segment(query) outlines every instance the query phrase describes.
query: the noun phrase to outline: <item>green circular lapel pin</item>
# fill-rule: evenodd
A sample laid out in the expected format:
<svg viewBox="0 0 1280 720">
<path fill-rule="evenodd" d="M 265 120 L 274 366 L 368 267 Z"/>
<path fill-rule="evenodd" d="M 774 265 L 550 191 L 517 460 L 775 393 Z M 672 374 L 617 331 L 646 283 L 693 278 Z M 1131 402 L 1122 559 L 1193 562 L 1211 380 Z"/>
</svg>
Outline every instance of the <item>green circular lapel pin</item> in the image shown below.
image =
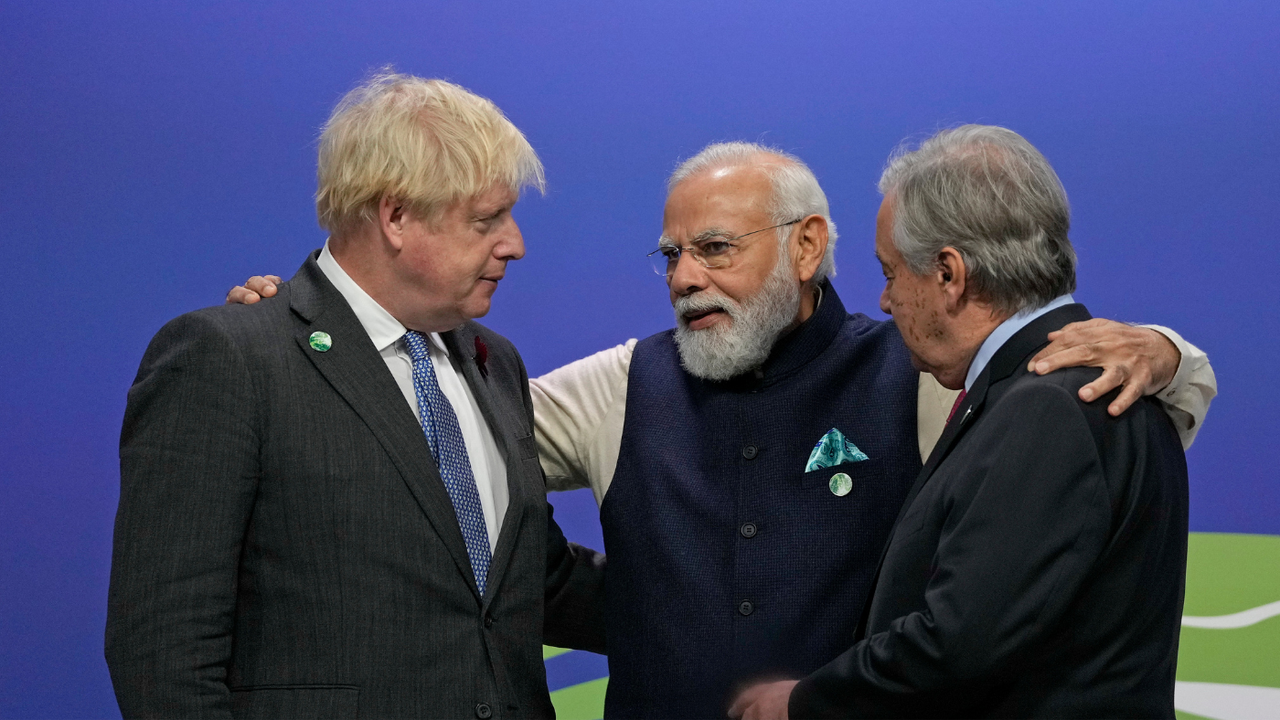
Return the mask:
<svg viewBox="0 0 1280 720">
<path fill-rule="evenodd" d="M 317 331 L 311 334 L 309 338 L 309 343 L 312 348 L 319 352 L 327 352 L 332 346 L 332 338 L 327 332 Z"/>
<path fill-rule="evenodd" d="M 853 484 L 850 476 L 845 473 L 836 473 L 831 478 L 829 484 L 830 491 L 835 495 L 841 497 L 845 496 L 851 492 Z"/>
</svg>

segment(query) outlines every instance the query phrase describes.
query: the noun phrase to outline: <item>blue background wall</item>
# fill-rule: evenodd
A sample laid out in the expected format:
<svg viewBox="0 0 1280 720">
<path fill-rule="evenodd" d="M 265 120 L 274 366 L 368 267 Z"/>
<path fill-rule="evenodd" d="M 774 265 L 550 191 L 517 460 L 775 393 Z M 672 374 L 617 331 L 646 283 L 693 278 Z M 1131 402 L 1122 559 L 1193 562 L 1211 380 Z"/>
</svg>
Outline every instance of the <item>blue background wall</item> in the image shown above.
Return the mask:
<svg viewBox="0 0 1280 720">
<path fill-rule="evenodd" d="M 775 144 L 806 158 L 823 182 L 842 233 L 835 284 L 848 305 L 878 317 L 879 270 L 871 257 L 878 171 L 896 142 L 962 121 L 1007 125 L 1028 137 L 1057 167 L 1073 201 L 1083 300 L 1100 316 L 1170 324 L 1210 353 L 1223 392 L 1191 453 L 1192 530 L 1280 534 L 1277 352 L 1279 344 L 1280 11 L 1274 3 L 1128 3 L 1118 7 L 999 3 L 493 3 L 359 2 L 59 3 L 0 1 L 0 490 L 0 717 L 105 717 L 117 714 L 101 650 L 112 524 L 118 493 L 117 438 L 127 390 L 148 339 L 169 317 L 220 301 L 228 287 L 255 273 L 290 274 L 325 237 L 313 219 L 314 137 L 336 100 L 371 69 L 390 62 L 404 72 L 448 78 L 493 99 L 526 133 L 546 164 L 551 191 L 517 206 L 529 256 L 511 267 L 486 323 L 515 340 L 533 374 L 672 324 L 665 288 L 643 260 L 659 232 L 664 178 L 676 161 L 714 140 L 749 139 Z M 575 492 L 555 499 L 570 538 L 600 546 L 591 496 Z"/>
</svg>

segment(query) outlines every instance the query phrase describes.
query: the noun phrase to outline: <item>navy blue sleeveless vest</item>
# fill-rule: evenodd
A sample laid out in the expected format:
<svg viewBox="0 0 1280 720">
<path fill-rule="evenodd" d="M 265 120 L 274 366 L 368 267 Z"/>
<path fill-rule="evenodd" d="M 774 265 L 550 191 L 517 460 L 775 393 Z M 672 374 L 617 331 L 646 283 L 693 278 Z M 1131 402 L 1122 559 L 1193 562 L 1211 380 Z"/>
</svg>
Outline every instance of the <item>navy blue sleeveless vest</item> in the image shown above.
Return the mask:
<svg viewBox="0 0 1280 720">
<path fill-rule="evenodd" d="M 671 330 L 638 342 L 631 361 L 623 436 L 617 468 L 600 511 L 606 549 L 607 641 L 610 674 L 605 715 L 614 718 L 723 718 L 734 693 L 755 680 L 803 677 L 848 649 L 884 543 L 907 492 L 921 468 L 916 431 L 918 376 L 894 324 L 848 313 L 829 283 L 812 318 L 780 340 L 762 370 L 720 384 L 697 379 L 682 370 Z M 870 459 L 806 473 L 806 463 L 816 443 L 836 427 Z M 853 491 L 837 497 L 828 486 L 837 471 L 852 476 Z"/>
</svg>

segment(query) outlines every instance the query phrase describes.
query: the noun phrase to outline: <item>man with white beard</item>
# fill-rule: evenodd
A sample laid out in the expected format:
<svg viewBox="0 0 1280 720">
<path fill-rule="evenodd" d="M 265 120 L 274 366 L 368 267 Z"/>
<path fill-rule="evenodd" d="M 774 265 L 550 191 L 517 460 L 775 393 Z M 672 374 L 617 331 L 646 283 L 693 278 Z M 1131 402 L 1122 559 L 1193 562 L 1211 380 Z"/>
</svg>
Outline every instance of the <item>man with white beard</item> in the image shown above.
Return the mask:
<svg viewBox="0 0 1280 720">
<path fill-rule="evenodd" d="M 551 491 L 590 487 L 600 505 L 607 554 L 607 638 L 610 669 L 606 714 L 611 717 L 724 717 L 735 691 L 760 678 L 805 676 L 846 649 L 884 543 L 912 481 L 941 433 L 956 394 L 915 370 L 894 324 L 847 312 L 830 283 L 836 234 L 825 195 L 810 170 L 799 159 L 759 144 L 714 144 L 680 165 L 671 177 L 655 268 L 667 281 L 676 318 L 675 330 L 620 345 L 531 380 L 539 456 Z M 1187 445 L 1192 440 L 1217 389 L 1206 357 L 1175 334 L 1098 320 L 1070 331 L 1047 349 L 1041 373 L 1069 364 L 1107 365 L 1108 371 L 1084 391 L 1098 398 L 1123 382 L 1125 390 L 1110 406 L 1116 415 L 1143 393 L 1159 393 Z M 256 277 L 229 295 L 231 301 L 256 301 L 253 291 L 273 294 L 273 284 Z"/>
<path fill-rule="evenodd" d="M 724 381 L 763 365 L 779 335 L 795 322 L 800 306 L 801 293 L 787 263 L 777 262 L 758 291 L 737 303 L 724 296 L 697 294 L 679 296 L 672 301 L 677 320 L 674 338 L 685 369 L 694 376 L 710 381 Z M 690 329 L 690 323 L 716 312 L 724 312 L 732 322 L 711 325 L 701 330 Z M 669 264 L 668 254 L 677 252 L 673 243 L 657 251 L 663 265 Z M 793 223 L 767 228 L 758 232 L 787 227 Z M 706 240 L 702 240 L 702 249 L 706 254 Z"/>
<path fill-rule="evenodd" d="M 550 489 L 591 487 L 600 505 L 607 557 L 608 717 L 724 717 L 732 693 L 753 679 L 806 675 L 846 649 L 889 529 L 943 426 L 957 394 L 914 370 L 894 324 L 847 313 L 830 283 L 836 235 L 824 194 L 810 170 L 795 157 L 756 144 L 714 144 L 680 166 L 671 177 L 655 268 L 668 279 L 676 329 L 607 350 L 531 381 L 540 454 Z M 1109 350 L 1087 363 L 1110 368 L 1081 398 L 1099 398 L 1124 381 L 1126 388 L 1109 409 L 1117 415 L 1142 394 L 1158 392 L 1188 446 L 1217 388 L 1205 355 L 1172 333 L 1095 320 L 1054 343 L 1042 372 L 1082 361 L 1082 346 Z"/>
</svg>

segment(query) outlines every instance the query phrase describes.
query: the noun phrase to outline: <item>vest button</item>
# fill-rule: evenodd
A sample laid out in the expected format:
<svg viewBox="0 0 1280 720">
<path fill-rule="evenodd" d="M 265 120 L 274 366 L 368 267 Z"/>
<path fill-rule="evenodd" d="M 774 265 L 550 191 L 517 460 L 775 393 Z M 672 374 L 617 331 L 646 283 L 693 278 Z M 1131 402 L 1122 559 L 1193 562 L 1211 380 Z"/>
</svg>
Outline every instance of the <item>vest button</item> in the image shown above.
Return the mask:
<svg viewBox="0 0 1280 720">
<path fill-rule="evenodd" d="M 755 445 L 749 444 L 742 448 L 742 455 L 745 459 L 750 460 L 754 459 L 758 454 L 759 450 Z"/>
<path fill-rule="evenodd" d="M 757 533 L 757 526 L 753 523 L 748 522 L 742 525 L 740 529 L 741 535 L 745 538 L 753 538 Z"/>
<path fill-rule="evenodd" d="M 743 600 L 739 605 L 738 608 L 739 613 L 744 616 L 748 616 L 752 614 L 754 610 L 753 602 Z"/>
<path fill-rule="evenodd" d="M 485 703 L 480 703 L 475 706 L 475 716 L 481 720 L 487 720 L 492 717 L 493 713 L 491 707 Z"/>
</svg>

